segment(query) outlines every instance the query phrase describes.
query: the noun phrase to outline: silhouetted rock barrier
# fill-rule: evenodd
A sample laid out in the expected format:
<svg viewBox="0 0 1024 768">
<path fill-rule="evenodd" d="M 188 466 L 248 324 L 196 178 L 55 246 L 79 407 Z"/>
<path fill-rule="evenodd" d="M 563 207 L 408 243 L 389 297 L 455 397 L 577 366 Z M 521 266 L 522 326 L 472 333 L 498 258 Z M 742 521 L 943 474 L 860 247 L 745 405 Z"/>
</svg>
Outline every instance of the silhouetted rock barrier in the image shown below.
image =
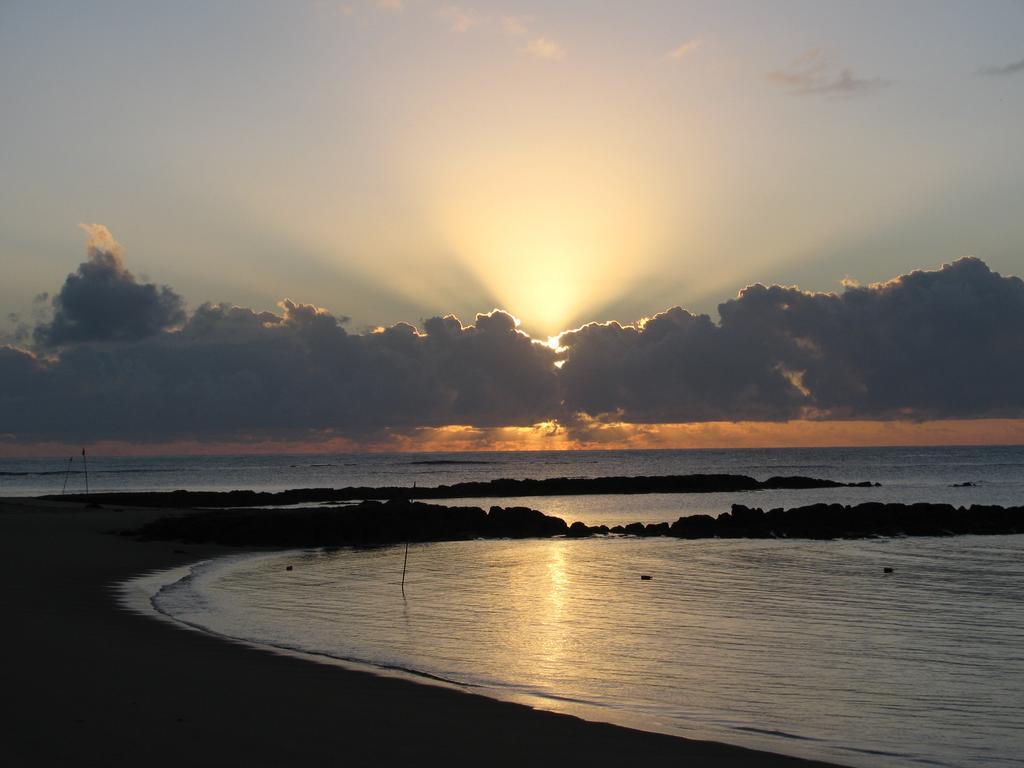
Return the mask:
<svg viewBox="0 0 1024 768">
<path fill-rule="evenodd" d="M 542 538 L 568 534 L 569 528 L 563 520 L 525 507 L 491 507 L 488 512 L 478 507 L 451 507 L 400 500 L 385 502 L 367 501 L 360 504 L 333 508 L 314 508 L 283 510 L 237 509 L 202 511 L 186 515 L 165 517 L 144 525 L 138 532 L 144 538 L 218 543 L 228 545 L 304 547 L 456 540 L 479 538 Z"/>
<path fill-rule="evenodd" d="M 670 526 L 666 523 L 648 524 L 635 523 L 611 528 L 610 532 L 642 536 L 669 536 L 694 539 L 713 538 L 772 538 L 845 539 L 904 536 L 946 536 L 972 534 L 984 535 L 1024 533 L 1024 507 L 981 506 L 957 507 L 946 504 L 905 504 L 869 502 L 850 506 L 835 504 L 817 504 L 788 509 L 777 508 L 767 511 L 734 503 L 730 511 L 717 516 L 699 515 L 680 518 Z"/>
<path fill-rule="evenodd" d="M 1024 507 L 972 506 L 968 508 L 942 504 L 902 504 L 866 503 L 857 505 L 821 504 L 767 511 L 738 504 L 719 516 L 699 515 L 679 518 L 675 523 L 630 524 L 623 526 L 588 526 L 578 521 L 569 526 L 563 520 L 525 507 L 491 507 L 488 512 L 478 507 L 450 507 L 405 500 L 371 501 L 344 507 L 282 510 L 248 509 L 210 510 L 163 518 L 147 524 L 137 532 L 145 538 L 218 543 L 226 545 L 300 547 L 364 545 L 487 538 L 544 538 L 560 536 L 575 538 L 612 533 L 637 536 L 666 536 L 691 539 L 716 538 L 774 538 L 847 539 L 899 536 L 931 536 L 1015 534 L 1024 533 Z"/>
<path fill-rule="evenodd" d="M 755 538 L 780 537 L 825 539 L 906 536 L 945 536 L 975 534 L 983 535 L 1024 533 L 1024 507 L 1009 507 L 977 505 L 956 507 L 948 504 L 902 504 L 873 502 L 849 506 L 837 504 L 816 504 L 790 509 L 774 509 L 767 511 L 734 504 L 731 511 L 714 518 L 714 535 L 724 538 Z M 672 525 L 672 535 L 699 538 L 706 536 L 706 523 L 694 522 L 693 518 L 681 518 Z"/>
<path fill-rule="evenodd" d="M 397 487 L 364 487 L 297 489 L 275 492 L 240 490 L 221 492 L 185 491 L 125 493 L 74 494 L 44 496 L 47 500 L 86 501 L 141 506 L 182 508 L 276 506 L 341 501 L 481 498 L 488 497 L 529 497 L 536 496 L 735 492 L 782 489 L 815 489 L 845 487 L 873 487 L 879 484 L 869 482 L 847 483 L 801 476 L 773 477 L 763 481 L 744 475 L 718 474 L 693 474 L 657 476 L 617 476 L 592 478 L 500 479 L 421 488 Z"/>
</svg>

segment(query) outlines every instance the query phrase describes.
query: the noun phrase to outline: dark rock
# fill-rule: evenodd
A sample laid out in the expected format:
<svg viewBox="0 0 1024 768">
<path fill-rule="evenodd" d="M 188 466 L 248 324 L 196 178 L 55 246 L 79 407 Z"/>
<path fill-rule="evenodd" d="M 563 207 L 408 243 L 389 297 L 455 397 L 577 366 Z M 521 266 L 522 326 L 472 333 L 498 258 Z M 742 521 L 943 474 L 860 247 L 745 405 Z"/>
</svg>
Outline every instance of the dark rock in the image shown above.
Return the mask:
<svg viewBox="0 0 1024 768">
<path fill-rule="evenodd" d="M 598 526 L 588 526 L 581 522 L 577 521 L 570 526 L 566 534 L 567 536 L 576 538 L 597 535 L 607 535 L 611 530 L 606 526 L 602 525 Z"/>
<path fill-rule="evenodd" d="M 850 484 L 829 480 L 812 478 L 800 476 L 773 476 L 759 485 L 763 489 L 811 489 L 844 487 Z"/>
<path fill-rule="evenodd" d="M 661 522 L 663 523 L 651 524 L 646 525 L 642 535 L 647 536 L 661 536 L 668 535 L 670 528 L 669 524 L 666 522 Z"/>
<path fill-rule="evenodd" d="M 501 537 L 544 537 L 567 534 L 568 529 L 566 523 L 560 518 L 545 515 L 539 511 L 524 507 L 516 507 L 504 508 L 492 506 L 487 516 L 488 524 L 487 528 L 494 535 Z M 445 507 L 413 503 L 412 506 L 441 510 L 449 509 Z"/>
<path fill-rule="evenodd" d="M 585 537 L 591 535 L 591 531 L 588 526 L 581 522 L 578 521 L 571 524 L 567 532 L 567 536 L 572 537 Z"/>
<path fill-rule="evenodd" d="M 673 524 L 670 535 L 693 538 L 716 536 L 734 538 L 757 538 L 780 537 L 822 539 L 888 536 L 943 536 L 965 534 L 1008 534 L 1024 532 L 1024 507 L 985 507 L 974 505 L 969 509 L 955 508 L 947 504 L 893 504 L 870 502 L 852 506 L 833 504 L 817 504 L 785 510 L 774 509 L 767 513 L 740 505 L 734 505 L 731 512 L 721 514 L 715 519 L 705 516 L 681 518 Z"/>
<path fill-rule="evenodd" d="M 525 507 L 492 507 L 487 513 L 476 507 L 449 507 L 399 499 L 382 503 L 369 501 L 342 507 L 277 510 L 243 509 L 201 511 L 160 518 L 143 526 L 138 532 L 145 538 L 194 542 L 213 542 L 230 545 L 298 547 L 392 544 L 407 541 L 436 541 L 481 538 L 509 538 L 600 535 L 612 532 L 638 536 L 671 536 L 681 538 L 764 538 L 851 539 L 884 536 L 917 536 L 988 535 L 1024 533 L 1024 508 L 977 505 L 956 508 L 948 504 L 894 504 L 872 502 L 849 506 L 837 504 L 816 504 L 788 509 L 775 508 L 768 512 L 738 504 L 716 518 L 705 515 L 682 517 L 673 523 L 642 524 L 638 522 L 612 528 L 575 523 L 570 527 L 562 520 Z"/>
<path fill-rule="evenodd" d="M 697 515 L 688 517 L 682 517 L 670 526 L 669 535 L 684 538 L 709 538 L 715 536 L 716 523 L 715 519 L 707 515 Z"/>
<path fill-rule="evenodd" d="M 409 541 L 431 541 L 495 538 L 548 537 L 565 534 L 568 529 L 564 521 L 525 507 L 492 507 L 488 513 L 477 507 L 448 507 L 393 499 L 385 504 L 370 502 L 334 508 L 306 508 L 282 510 L 239 509 L 203 511 L 161 518 L 146 524 L 139 531 L 144 538 L 179 540 L 189 542 L 213 542 L 228 545 L 299 547 L 388 544 Z"/>
</svg>

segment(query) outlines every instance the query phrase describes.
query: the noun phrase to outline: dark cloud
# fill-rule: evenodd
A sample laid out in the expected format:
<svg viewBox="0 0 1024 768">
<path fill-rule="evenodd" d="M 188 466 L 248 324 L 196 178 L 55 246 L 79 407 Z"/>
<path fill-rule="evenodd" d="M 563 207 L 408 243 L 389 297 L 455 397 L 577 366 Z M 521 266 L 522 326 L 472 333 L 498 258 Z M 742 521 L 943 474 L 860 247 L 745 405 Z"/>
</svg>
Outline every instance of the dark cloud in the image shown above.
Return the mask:
<svg viewBox="0 0 1024 768">
<path fill-rule="evenodd" d="M 8 328 L 0 328 L 0 344 L 12 344 L 21 345 L 29 342 L 33 335 L 34 328 L 44 323 L 50 315 L 50 308 L 48 304 L 49 296 L 48 291 L 33 296 L 30 313 L 30 317 L 26 317 L 20 312 L 9 312 L 6 316 Z"/>
<path fill-rule="evenodd" d="M 1024 71 L 1024 58 L 1004 65 L 996 66 L 990 66 L 982 68 L 979 73 L 983 75 L 994 76 L 1001 76 L 1017 74 Z"/>
<path fill-rule="evenodd" d="M 201 305 L 180 330 L 133 342 L 77 345 L 66 348 L 53 360 L 10 348 L 0 360 L 0 416 L 7 432 L 35 438 L 161 440 L 196 438 L 299 437 L 333 434 L 368 436 L 384 429 L 412 430 L 418 427 L 463 424 L 486 426 L 533 423 L 548 417 L 558 406 L 554 350 L 534 343 L 515 328 L 515 321 L 503 311 L 477 316 L 475 325 L 465 327 L 454 317 L 428 319 L 422 332 L 404 323 L 370 334 L 350 335 L 330 312 L 285 300 L 280 314 L 223 305 Z M 19 375 L 6 377 L 6 368 L 16 368 Z"/>
<path fill-rule="evenodd" d="M 794 288 L 754 286 L 720 307 L 722 328 L 736 328 L 748 339 L 758 339 L 787 370 L 800 374 L 809 408 L 829 417 L 885 418 L 930 418 L 1022 415 L 1024 411 L 1024 281 L 998 275 L 977 258 L 963 258 L 936 271 L 916 271 L 883 284 L 848 287 L 841 295 L 806 293 Z"/>
<path fill-rule="evenodd" d="M 562 337 L 568 349 L 561 372 L 566 408 L 572 412 L 642 423 L 721 420 L 775 420 L 802 417 L 816 418 L 911 419 L 1024 415 L 1024 281 L 998 275 L 977 258 L 965 258 L 935 271 L 917 271 L 886 283 L 864 287 L 850 284 L 842 294 L 804 292 L 794 287 L 753 285 L 719 307 L 720 323 L 674 308 L 637 327 L 592 324 Z"/>
<path fill-rule="evenodd" d="M 875 286 L 848 285 L 841 293 L 810 293 L 794 287 L 753 285 L 719 307 L 720 321 L 676 307 L 638 324 L 594 323 L 562 335 L 560 351 L 529 339 L 509 314 L 495 309 L 466 326 L 453 316 L 429 318 L 418 327 L 403 323 L 368 333 L 350 333 L 342 318 L 310 305 L 283 300 L 277 313 L 207 303 L 185 318 L 178 304 L 174 322 L 150 324 L 148 331 L 85 335 L 82 342 L 65 335 L 59 348 L 50 347 L 53 322 L 36 327 L 36 350 L 0 345 L 0 431 L 19 440 L 307 439 L 338 436 L 360 439 L 453 424 L 479 427 L 524 426 L 555 419 L 572 429 L 605 430 L 603 425 L 746 420 L 825 419 L 919 419 L 1024 416 L 1024 282 L 998 275 L 978 259 L 967 258 L 933 271 L 918 271 Z M 85 304 L 75 318 L 82 327 L 102 327 L 87 312 Z"/>
<path fill-rule="evenodd" d="M 35 356 L 28 351 L 8 345 L 0 346 L 0 370 L 3 374 L 0 378 L 0 404 L 12 400 L 24 398 L 31 394 L 31 387 L 37 381 L 37 377 L 45 373 L 45 368 Z M 4 412 L 1 405 L 0 413 Z"/>
<path fill-rule="evenodd" d="M 51 322 L 37 327 L 35 337 L 38 344 L 49 347 L 92 341 L 124 341 L 142 339 L 179 324 L 185 320 L 184 301 L 170 287 L 138 282 L 132 273 L 124 268 L 120 247 L 103 225 L 82 225 L 89 234 L 86 261 L 81 264 L 76 272 L 68 276 L 61 290 L 53 299 L 54 314 Z M 35 301 L 45 301 L 47 294 L 40 294 Z"/>
<path fill-rule="evenodd" d="M 805 53 L 793 60 L 788 67 L 768 73 L 768 79 L 796 94 L 849 95 L 877 90 L 889 86 L 890 81 L 879 78 L 865 78 L 857 76 L 850 68 L 837 68 L 822 49 L 815 49 Z"/>
<path fill-rule="evenodd" d="M 610 324 L 592 324 L 562 336 L 561 343 L 567 347 L 566 359 L 560 371 L 567 410 L 630 422 L 684 422 L 718 420 L 779 420 L 799 416 L 802 399 L 769 349 L 730 328 L 718 326 L 706 315 L 695 316 L 677 307 L 652 318 L 639 327 Z"/>
</svg>

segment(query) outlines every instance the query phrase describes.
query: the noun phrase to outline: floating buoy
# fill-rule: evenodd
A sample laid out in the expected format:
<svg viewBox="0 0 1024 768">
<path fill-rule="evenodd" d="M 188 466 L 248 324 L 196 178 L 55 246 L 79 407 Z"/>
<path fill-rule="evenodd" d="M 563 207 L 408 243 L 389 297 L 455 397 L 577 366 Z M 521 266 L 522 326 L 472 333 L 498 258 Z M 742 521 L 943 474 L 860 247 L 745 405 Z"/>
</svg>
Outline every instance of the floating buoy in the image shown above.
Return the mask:
<svg viewBox="0 0 1024 768">
<path fill-rule="evenodd" d="M 640 579 L 646 581 L 652 580 L 652 576 L 648 575 L 642 575 L 641 574 Z"/>
<path fill-rule="evenodd" d="M 895 568 L 891 567 L 884 567 L 883 570 L 884 573 L 889 574 L 894 573 Z"/>
</svg>

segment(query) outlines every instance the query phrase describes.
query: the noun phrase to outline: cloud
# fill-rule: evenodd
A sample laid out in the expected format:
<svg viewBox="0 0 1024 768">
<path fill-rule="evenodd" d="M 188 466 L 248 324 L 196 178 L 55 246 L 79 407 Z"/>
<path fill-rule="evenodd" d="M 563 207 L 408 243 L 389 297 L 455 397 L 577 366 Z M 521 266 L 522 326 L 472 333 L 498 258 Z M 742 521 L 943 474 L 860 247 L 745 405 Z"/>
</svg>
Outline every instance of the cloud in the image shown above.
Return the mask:
<svg viewBox="0 0 1024 768">
<path fill-rule="evenodd" d="M 66 346 L 55 357 L 9 346 L 0 347 L 0 418 L 6 432 L 30 439 L 168 441 L 177 439 L 284 438 L 320 439 L 330 435 L 369 436 L 390 429 L 413 431 L 421 427 L 468 424 L 486 427 L 537 423 L 559 408 L 554 351 L 519 332 L 513 317 L 498 310 L 477 316 L 474 325 L 465 326 L 452 316 L 427 319 L 421 331 L 403 322 L 378 332 L 350 334 L 342 319 L 323 309 L 285 299 L 278 313 L 225 305 L 202 304 L 180 329 L 146 338 Z"/>
<path fill-rule="evenodd" d="M 1024 282 L 1015 277 L 1003 277 L 975 258 L 963 258 L 936 271 L 916 271 L 885 283 L 868 286 L 848 286 L 841 295 L 808 293 L 792 288 L 754 286 L 720 307 L 721 326 L 769 348 L 785 369 L 799 374 L 808 394 L 805 408 L 826 418 L 907 418 L 914 419 L 1019 415 L 1024 413 Z"/>
<path fill-rule="evenodd" d="M 398 11 L 404 9 L 404 4 L 403 0 L 376 0 L 377 7 L 388 11 Z"/>
<path fill-rule="evenodd" d="M 770 72 L 767 77 L 771 81 L 795 94 L 848 95 L 878 90 L 890 86 L 891 82 L 880 78 L 864 78 L 856 76 L 850 68 L 837 68 L 822 49 L 812 49 L 797 57 L 787 68 Z"/>
<path fill-rule="evenodd" d="M 541 37 L 537 37 L 529 42 L 522 50 L 529 55 L 539 59 L 553 61 L 563 59 L 566 55 L 564 49 L 557 43 L 549 38 Z"/>
<path fill-rule="evenodd" d="M 1022 59 L 999 66 L 988 66 L 979 70 L 979 74 L 990 76 L 999 76 L 1012 75 L 1024 72 L 1024 57 Z"/>
<path fill-rule="evenodd" d="M 510 16 L 506 15 L 501 18 L 502 29 L 508 34 L 512 36 L 522 36 L 527 34 L 529 26 L 533 21 L 533 16 Z"/>
<path fill-rule="evenodd" d="M 465 32 L 476 26 L 480 23 L 476 17 L 460 7 L 452 5 L 447 5 L 440 8 L 437 12 L 439 16 L 448 21 L 452 31 L 459 32 Z"/>
<path fill-rule="evenodd" d="M 561 373 L 565 408 L 614 421 L 649 423 L 707 421 L 814 419 L 926 419 L 1024 416 L 1024 281 L 998 275 L 977 258 L 963 258 L 936 271 L 919 271 L 867 287 L 850 284 L 841 294 L 804 292 L 795 287 L 753 285 L 719 307 L 719 324 L 676 307 L 636 326 L 591 324 L 560 337 L 567 350 Z"/>
<path fill-rule="evenodd" d="M 555 349 L 520 332 L 516 319 L 499 309 L 477 315 L 469 326 L 452 316 L 432 317 L 415 326 L 403 323 L 365 333 L 347 331 L 345 316 L 285 298 L 274 312 L 206 303 L 186 317 L 176 293 L 137 283 L 121 262 L 120 250 L 104 228 L 94 228 L 89 260 L 70 276 L 55 300 L 55 319 L 35 326 L 35 348 L 0 344 L 0 425 L 18 441 L 120 440 L 137 442 L 283 440 L 322 441 L 342 438 L 358 442 L 453 425 L 484 431 L 549 423 L 578 435 L 617 435 L 630 425 L 675 423 L 774 422 L 792 420 L 920 420 L 1024 417 L 1024 281 L 999 275 L 975 257 L 866 286 L 848 280 L 840 293 L 807 292 L 793 286 L 752 285 L 719 306 L 719 321 L 675 307 L 636 324 L 596 322 L 562 334 Z M 170 314 L 161 296 L 175 296 Z"/>
<path fill-rule="evenodd" d="M 49 292 L 43 292 L 34 296 L 31 301 L 31 308 L 30 319 L 25 317 L 20 312 L 9 312 L 6 316 L 7 324 L 12 327 L 6 329 L 0 329 L 0 344 L 27 344 L 31 339 L 34 327 L 43 323 L 50 316 L 49 299 Z"/>
<path fill-rule="evenodd" d="M 804 400 L 790 382 L 775 355 L 751 339 L 714 324 L 707 315 L 694 315 L 676 306 L 636 326 L 622 326 L 617 323 L 591 324 L 561 336 L 560 343 L 567 348 L 566 359 L 560 371 L 567 411 L 614 421 L 636 423 L 692 422 L 728 419 L 743 420 L 783 420 L 798 417 Z"/>
<path fill-rule="evenodd" d="M 69 275 L 60 291 L 53 299 L 54 316 L 51 322 L 35 327 L 35 339 L 40 345 L 50 347 L 90 341 L 134 340 L 153 335 L 185 321 L 184 303 L 181 297 L 167 286 L 138 282 L 132 273 L 125 269 L 122 259 L 122 249 L 105 227 L 96 223 L 81 226 L 88 233 L 87 258 L 74 274 Z"/>
<path fill-rule="evenodd" d="M 689 54 L 697 50 L 702 45 L 702 41 L 698 39 L 691 39 L 683 42 L 671 50 L 666 54 L 665 58 L 671 60 L 680 60 Z"/>
</svg>

